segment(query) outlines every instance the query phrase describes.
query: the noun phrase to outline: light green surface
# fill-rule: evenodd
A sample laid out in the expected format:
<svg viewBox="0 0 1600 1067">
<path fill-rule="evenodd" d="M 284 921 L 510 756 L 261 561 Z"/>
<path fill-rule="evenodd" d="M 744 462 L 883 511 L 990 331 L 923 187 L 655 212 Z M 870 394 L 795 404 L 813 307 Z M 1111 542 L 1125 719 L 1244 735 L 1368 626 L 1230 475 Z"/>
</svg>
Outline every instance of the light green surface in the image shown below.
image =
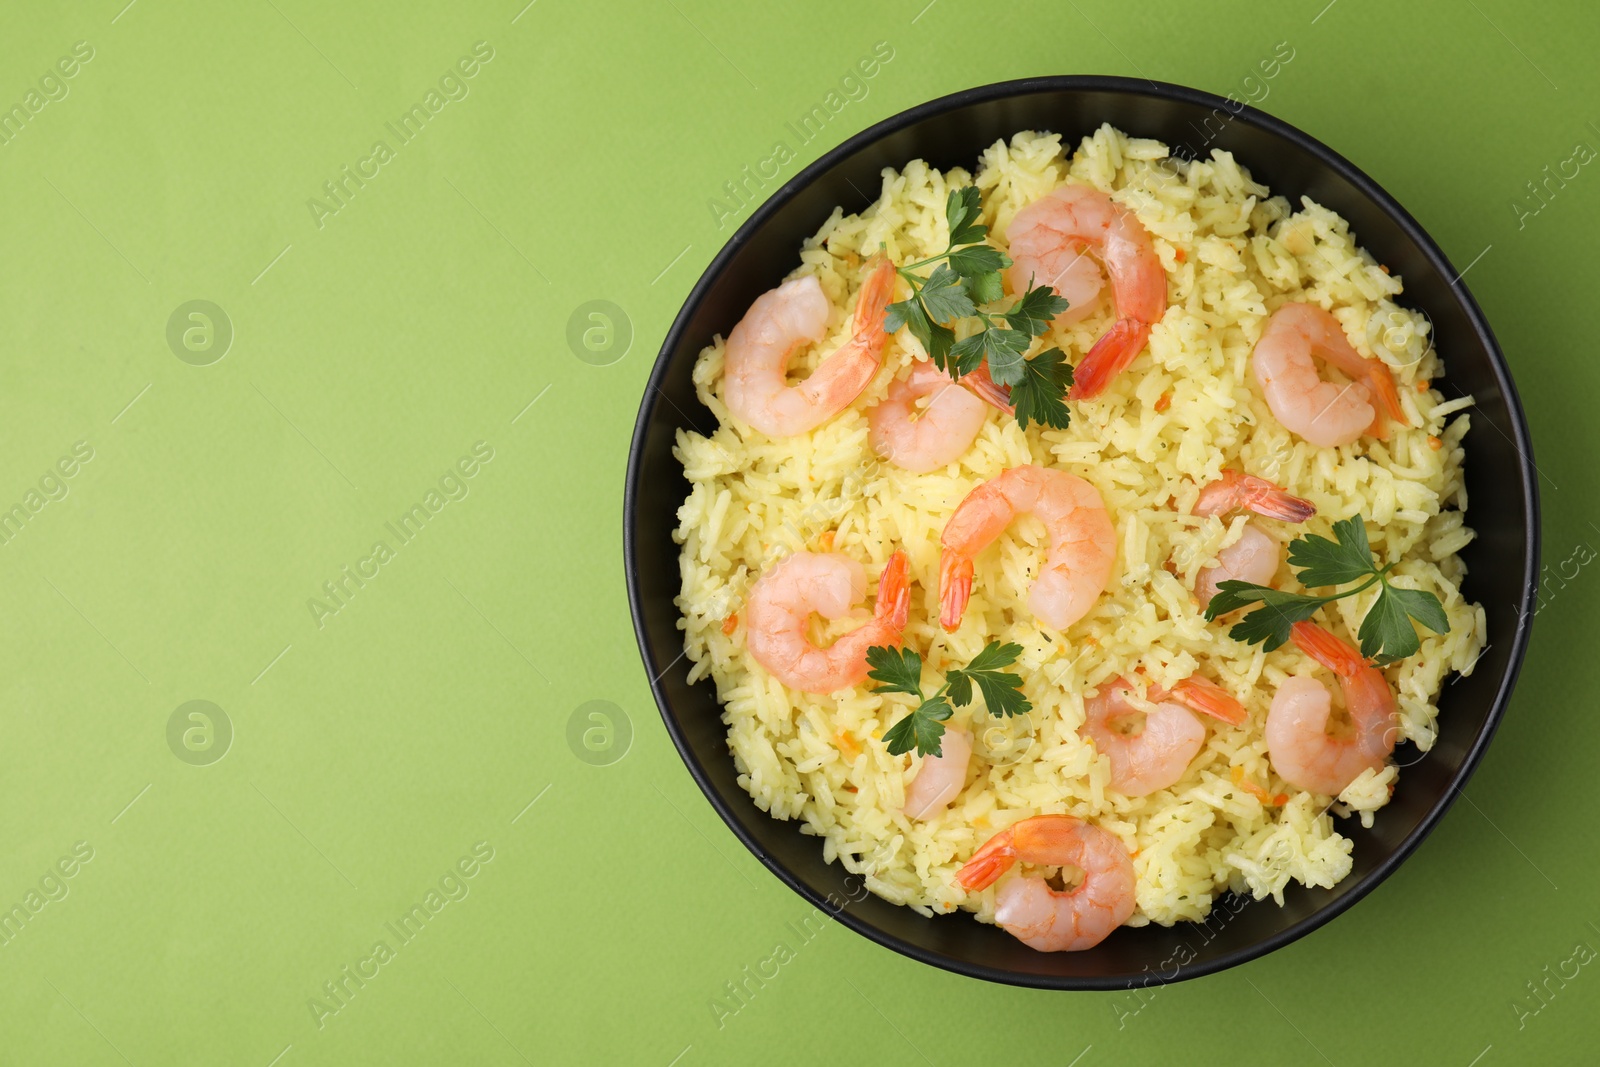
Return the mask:
<svg viewBox="0 0 1600 1067">
<path fill-rule="evenodd" d="M 1558 1063 L 1590 1058 L 1600 976 L 1578 963 L 1600 947 L 1593 853 L 1596 657 L 1579 643 L 1592 629 L 1597 544 L 1593 252 L 1600 240 L 1600 175 L 1585 167 L 1534 216 L 1512 208 L 1530 180 L 1600 140 L 1595 14 L 1584 4 L 1305 2 L 1270 4 L 822 3 L 757 11 L 728 0 L 667 0 L 613 8 L 552 0 L 397 6 L 103 0 L 3 16 L 0 104 L 18 101 L 80 40 L 94 53 L 0 152 L 0 504 L 19 503 L 78 441 L 93 454 L 1 550 L 0 905 L 24 904 L 61 857 L 93 850 L 0 952 L 0 1064 L 713 1063 L 1281 1062 Z M 787 143 L 783 177 L 865 125 L 931 97 L 990 80 L 1068 72 L 1142 75 L 1255 98 L 1356 161 L 1412 210 L 1468 275 L 1518 374 L 1540 456 L 1551 581 L 1522 683 L 1500 736 L 1459 805 L 1404 870 L 1334 925 L 1271 957 L 1218 976 L 1145 995 L 1049 994 L 984 985 L 916 965 L 833 925 L 805 941 L 793 928 L 811 910 L 741 850 L 681 769 L 653 708 L 630 630 L 620 562 L 620 501 L 628 435 L 654 351 L 690 285 L 748 209 L 718 225 L 709 198 Z M 632 322 L 632 348 L 608 367 L 576 359 L 566 340 L 569 315 L 590 300 L 614 301 Z M 191 299 L 219 304 L 236 334 L 224 359 L 195 367 L 168 348 L 168 316 Z M 234 733 L 219 763 L 168 745 L 168 718 L 191 699 L 219 705 Z M 482 40 L 494 53 L 409 144 L 386 130 Z M 408 544 L 385 529 L 479 443 L 493 454 Z M 631 723 L 631 748 L 578 759 L 567 721 L 587 701 L 611 701 Z M 894 54 L 809 144 L 787 130 L 880 42 Z M 394 554 L 320 627 L 306 603 L 382 540 Z M 319 227 L 307 201 L 382 140 L 394 154 Z M 783 942 L 794 958 L 719 1026 L 713 1001 Z M 310 1001 L 347 966 L 377 971 L 319 1026 Z M 386 927 L 442 882 L 455 896 L 406 944 Z M 1294 54 L 1269 82 L 1246 81 L 1283 41 Z"/>
</svg>

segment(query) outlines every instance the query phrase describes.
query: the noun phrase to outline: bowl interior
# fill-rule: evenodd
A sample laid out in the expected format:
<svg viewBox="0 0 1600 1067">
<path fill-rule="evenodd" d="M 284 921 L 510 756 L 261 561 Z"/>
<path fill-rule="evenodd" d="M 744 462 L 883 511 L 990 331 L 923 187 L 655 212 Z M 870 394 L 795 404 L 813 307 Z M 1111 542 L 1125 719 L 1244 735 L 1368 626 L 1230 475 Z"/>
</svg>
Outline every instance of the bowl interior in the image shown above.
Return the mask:
<svg viewBox="0 0 1600 1067">
<path fill-rule="evenodd" d="M 1537 504 L 1530 449 L 1520 407 L 1492 335 L 1453 267 L 1409 215 L 1344 159 L 1282 122 L 1198 91 L 1127 79 L 1061 77 L 1007 83 L 964 92 L 898 115 L 835 149 L 782 188 L 741 228 L 700 279 L 665 341 L 643 401 L 630 459 L 624 520 L 630 597 L 643 658 L 669 731 L 691 773 L 735 834 L 789 886 L 862 934 L 922 961 L 984 979 L 1055 988 L 1110 988 L 1193 977 L 1252 958 L 1301 936 L 1354 903 L 1408 855 L 1453 799 L 1494 731 L 1522 657 L 1537 571 Z M 716 422 L 696 399 L 690 373 L 698 352 L 717 332 L 725 335 L 758 295 L 777 284 L 797 262 L 798 249 L 838 204 L 848 212 L 864 209 L 879 189 L 881 170 L 921 158 L 934 166 L 974 168 L 980 150 L 1022 129 L 1053 130 L 1070 146 L 1105 121 L 1134 136 L 1161 139 L 1184 157 L 1205 157 L 1213 148 L 1230 152 L 1277 195 L 1310 197 L 1348 219 L 1360 244 L 1406 280 L 1402 302 L 1427 312 L 1446 366 L 1445 393 L 1475 397 L 1465 471 L 1477 539 L 1462 553 L 1470 569 L 1465 594 L 1487 607 L 1488 644 L 1472 675 L 1449 682 L 1440 701 L 1439 738 L 1426 756 L 1405 744 L 1395 754 L 1404 767 L 1393 799 L 1368 830 L 1344 819 L 1340 830 L 1354 841 L 1353 873 L 1330 891 L 1291 886 L 1283 906 L 1223 898 L 1208 923 L 1119 930 L 1092 951 L 1040 954 L 963 913 L 931 919 L 868 894 L 840 865 L 823 863 L 821 841 L 762 813 L 738 785 L 712 684 L 689 685 L 673 598 L 678 592 L 677 548 L 670 535 L 688 485 L 671 451 L 678 428 L 709 432 Z"/>
</svg>

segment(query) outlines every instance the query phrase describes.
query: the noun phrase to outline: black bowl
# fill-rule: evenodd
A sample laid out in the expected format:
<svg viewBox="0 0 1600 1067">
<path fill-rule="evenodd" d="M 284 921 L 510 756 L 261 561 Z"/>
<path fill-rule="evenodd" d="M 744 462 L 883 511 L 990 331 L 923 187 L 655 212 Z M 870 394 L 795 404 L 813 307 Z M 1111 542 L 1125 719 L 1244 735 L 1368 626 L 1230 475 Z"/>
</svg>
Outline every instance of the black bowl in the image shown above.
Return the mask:
<svg viewBox="0 0 1600 1067">
<path fill-rule="evenodd" d="M 1312 137 L 1253 108 L 1180 86 L 1109 77 L 1048 77 L 995 84 L 958 93 L 893 116 L 833 149 L 782 187 L 738 230 L 700 278 L 667 335 L 641 404 L 631 448 L 624 506 L 626 573 L 638 642 L 664 722 L 689 771 L 733 833 L 788 886 L 856 931 L 913 959 L 986 980 L 1045 988 L 1118 989 L 1203 975 L 1249 960 L 1297 939 L 1346 910 L 1397 868 L 1438 822 L 1481 757 L 1507 704 L 1526 646 L 1536 593 L 1539 542 L 1537 488 L 1527 427 L 1508 369 L 1484 316 L 1446 257 L 1410 215 L 1361 171 Z M 1369 831 L 1346 819 L 1340 830 L 1354 841 L 1353 872 L 1331 891 L 1290 887 L 1283 906 L 1223 897 L 1209 923 L 1119 930 L 1091 951 L 1041 954 L 963 912 L 931 919 L 862 892 L 860 880 L 823 861 L 821 841 L 763 813 L 739 786 L 712 684 L 689 685 L 675 605 L 679 573 L 671 529 L 689 486 L 671 452 L 676 429 L 713 430 L 716 422 L 697 400 L 690 376 L 698 352 L 717 332 L 725 335 L 754 300 L 796 265 L 800 245 L 838 204 L 848 212 L 867 207 L 882 170 L 920 158 L 937 167 L 975 167 L 980 150 L 1025 128 L 1058 131 L 1068 145 L 1107 121 L 1130 135 L 1157 138 L 1188 158 L 1227 149 L 1259 180 L 1294 203 L 1305 194 L 1348 219 L 1361 245 L 1405 279 L 1404 302 L 1430 316 L 1447 370 L 1444 392 L 1475 397 L 1465 470 L 1477 539 L 1462 553 L 1471 571 L 1464 593 L 1487 607 L 1488 644 L 1472 675 L 1450 682 L 1441 698 L 1438 742 L 1425 756 L 1406 745 L 1396 754 L 1406 765 L 1394 796 Z"/>
</svg>

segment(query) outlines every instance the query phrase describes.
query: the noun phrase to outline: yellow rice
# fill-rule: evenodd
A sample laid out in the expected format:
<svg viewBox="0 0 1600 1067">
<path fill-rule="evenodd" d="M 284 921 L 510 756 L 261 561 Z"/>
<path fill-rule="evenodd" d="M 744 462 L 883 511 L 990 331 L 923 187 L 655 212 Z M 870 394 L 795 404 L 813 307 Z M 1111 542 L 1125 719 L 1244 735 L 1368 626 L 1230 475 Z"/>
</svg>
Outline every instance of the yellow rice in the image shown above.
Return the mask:
<svg viewBox="0 0 1600 1067">
<path fill-rule="evenodd" d="M 1188 514 L 1199 488 L 1233 466 L 1280 483 L 1319 508 L 1302 530 L 1267 522 L 1283 540 L 1301 531 L 1329 535 L 1332 520 L 1364 514 L 1374 550 L 1397 585 L 1437 592 L 1451 621 L 1447 636 L 1423 632 L 1421 653 L 1386 671 L 1399 695 L 1402 765 L 1433 743 L 1440 685 L 1452 671 L 1469 673 L 1486 640 L 1483 609 L 1461 597 L 1466 498 L 1461 470 L 1470 399 L 1448 401 L 1428 384 L 1443 373 L 1425 318 L 1393 303 L 1403 285 L 1357 245 L 1344 219 L 1313 202 L 1274 197 L 1226 152 L 1195 162 L 1171 158 L 1164 145 L 1103 127 L 1069 152 L 1056 134 L 1023 132 L 984 151 L 975 176 L 914 163 L 884 173 L 879 199 L 858 216 L 836 211 L 804 246 L 795 275 L 815 274 L 834 306 L 829 340 L 796 358 L 802 372 L 846 338 L 863 260 L 881 247 L 899 264 L 944 250 L 946 191 L 976 183 L 997 245 L 1018 209 L 1068 180 L 1101 189 L 1140 217 L 1168 274 L 1171 305 L 1143 353 L 1097 400 L 1074 404 L 1068 430 L 1023 429 L 995 413 L 959 463 L 915 476 L 874 456 L 865 413 L 923 351 L 906 330 L 888 340 L 880 373 L 853 406 L 809 435 L 773 440 L 732 418 L 722 401 L 723 339 L 703 350 L 693 374 L 701 400 L 721 423 L 710 437 L 680 431 L 675 450 L 693 487 L 679 514 L 684 642 L 694 678 L 714 679 L 740 782 L 762 809 L 819 837 L 826 857 L 863 877 L 873 893 L 931 915 L 964 907 L 992 922 L 993 890 L 970 896 L 953 883 L 954 872 L 997 830 L 1036 813 L 1071 813 L 1116 834 L 1134 855 L 1139 887 L 1132 925 L 1203 919 L 1222 890 L 1279 898 L 1288 882 L 1331 887 L 1350 871 L 1350 845 L 1334 815 L 1370 821 L 1389 798 L 1399 767 L 1362 775 L 1337 800 L 1296 791 L 1271 772 L 1262 729 L 1272 694 L 1285 677 L 1319 670 L 1291 644 L 1270 653 L 1228 638 L 1226 623 L 1207 623 L 1192 593 L 1197 573 L 1240 533 L 1247 515 L 1201 519 Z M 896 548 L 908 552 L 913 589 L 906 646 L 924 653 L 930 693 L 945 667 L 962 665 L 992 638 L 1017 642 L 1031 714 L 1018 720 L 987 717 L 979 698 L 947 724 L 971 729 L 976 747 L 964 792 L 938 817 L 912 822 L 899 811 L 920 758 L 888 755 L 881 736 L 914 702 L 861 687 L 830 696 L 790 692 L 747 654 L 741 612 L 753 580 L 788 552 L 833 549 L 857 558 L 873 577 Z M 1061 468 L 1090 480 L 1102 494 L 1119 536 L 1113 578 L 1091 613 L 1062 633 L 1043 626 L 1026 607 L 1027 591 L 1047 543 L 1040 523 L 1025 517 L 977 559 L 972 601 L 959 632 L 946 636 L 937 625 L 939 534 L 955 507 L 980 482 L 1027 462 Z M 1393 370 L 1409 420 L 1384 443 L 1368 438 L 1338 449 L 1314 447 L 1287 432 L 1270 413 L 1249 371 L 1249 354 L 1271 309 L 1300 299 L 1332 310 L 1361 354 L 1381 357 Z M 1239 728 L 1206 719 L 1208 739 L 1178 784 L 1145 797 L 1127 798 L 1109 787 L 1109 764 L 1080 733 L 1086 696 L 1122 673 L 1169 686 L 1203 667 L 1250 710 Z M 1076 362 L 1111 321 L 1100 313 L 1047 336 Z M 1376 592 L 1339 601 L 1320 616 L 1348 638 Z M 820 644 L 860 623 L 812 624 Z M 1290 797 L 1282 806 L 1265 803 L 1243 785 Z M 1286 564 L 1276 584 L 1298 589 Z"/>
</svg>

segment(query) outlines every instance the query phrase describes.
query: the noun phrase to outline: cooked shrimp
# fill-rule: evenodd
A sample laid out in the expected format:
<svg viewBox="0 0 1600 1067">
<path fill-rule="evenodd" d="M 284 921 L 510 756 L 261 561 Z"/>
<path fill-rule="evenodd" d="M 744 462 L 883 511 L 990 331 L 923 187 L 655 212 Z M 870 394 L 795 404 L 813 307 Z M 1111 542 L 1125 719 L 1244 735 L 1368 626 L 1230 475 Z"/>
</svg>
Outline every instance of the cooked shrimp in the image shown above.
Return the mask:
<svg viewBox="0 0 1600 1067">
<path fill-rule="evenodd" d="M 1056 317 L 1055 322 L 1063 325 L 1078 321 L 1096 310 L 1102 302 L 1105 279 L 1098 262 L 1090 256 L 1087 244 L 1048 226 L 1047 214 L 1061 211 L 1047 195 L 1026 206 L 1017 214 L 1008 230 L 1009 252 L 1014 264 L 1006 271 L 1007 286 L 1013 293 L 1022 294 L 1032 286 L 1047 285 L 1068 301 L 1068 308 Z"/>
<path fill-rule="evenodd" d="M 941 755 L 924 757 L 919 771 L 906 792 L 906 798 L 903 810 L 907 817 L 916 820 L 926 820 L 943 811 L 964 787 L 972 750 L 971 734 L 959 729 L 947 729 L 941 739 Z"/>
<path fill-rule="evenodd" d="M 987 888 L 1016 863 L 1075 867 L 1083 872 L 1083 882 L 1070 891 L 1055 891 L 1044 878 L 1019 876 L 1010 879 L 997 890 L 995 920 L 1012 935 L 1038 951 L 1075 951 L 1093 948 L 1130 917 L 1136 905 L 1136 878 L 1131 858 L 1121 841 L 1111 833 L 1067 815 L 1042 815 L 1022 820 L 991 838 L 956 875 L 958 883 L 970 892 Z"/>
<path fill-rule="evenodd" d="M 1007 470 L 972 490 L 949 519 L 943 532 L 940 577 L 941 625 L 951 633 L 959 626 L 971 593 L 975 556 L 995 540 L 1019 514 L 1032 513 L 1043 521 L 1051 541 L 1046 558 L 1029 594 L 1029 606 L 1036 616 L 1055 629 L 1065 629 L 1089 611 L 1110 580 L 1115 554 L 1115 531 L 1098 491 L 1089 482 L 1065 472 L 1027 464 Z"/>
<path fill-rule="evenodd" d="M 928 360 L 916 363 L 908 376 L 892 383 L 884 400 L 868 411 L 871 444 L 877 453 L 903 469 L 920 474 L 939 469 L 960 458 L 972 444 L 987 419 L 988 406 Z M 918 411 L 916 401 L 928 396 L 927 406 Z"/>
<path fill-rule="evenodd" d="M 1272 767 L 1285 781 L 1298 788 L 1332 797 L 1340 793 L 1363 771 L 1380 767 L 1396 745 L 1396 696 L 1382 673 L 1362 657 L 1359 651 L 1313 623 L 1303 621 L 1293 624 L 1292 637 L 1298 647 L 1318 662 L 1338 674 L 1355 736 L 1335 737 L 1326 732 L 1331 709 L 1331 695 L 1319 680 L 1302 676 L 1289 677 L 1279 687 L 1271 705 L 1264 732 Z"/>
<path fill-rule="evenodd" d="M 1309 501 L 1289 494 L 1284 488 L 1269 481 L 1230 468 L 1222 471 L 1221 477 L 1202 488 L 1192 509 L 1193 514 L 1201 516 L 1220 516 L 1239 508 L 1245 508 L 1259 515 L 1291 522 L 1303 522 L 1316 514 L 1316 506 Z"/>
<path fill-rule="evenodd" d="M 1217 593 L 1221 582 L 1229 580 L 1242 580 L 1258 585 L 1270 585 L 1278 570 L 1281 559 L 1281 547 L 1279 541 L 1253 524 L 1246 524 L 1237 540 L 1218 551 L 1215 563 L 1200 570 L 1196 578 L 1195 593 L 1203 609 Z"/>
<path fill-rule="evenodd" d="M 882 571 L 873 618 L 824 649 L 812 645 L 806 634 L 808 618 L 813 612 L 831 620 L 846 615 L 865 593 L 866 581 L 862 565 L 844 554 L 797 551 L 772 567 L 752 586 L 747 609 L 747 646 L 753 658 L 783 685 L 806 692 L 829 693 L 860 684 L 868 676 L 867 649 L 874 645 L 898 646 L 910 612 L 906 554 L 897 550 Z"/>
<path fill-rule="evenodd" d="M 1129 797 L 1140 797 L 1165 788 L 1180 780 L 1205 739 L 1205 728 L 1189 709 L 1174 701 L 1151 702 L 1140 708 L 1128 699 L 1133 690 L 1126 678 L 1119 678 L 1107 685 L 1102 685 L 1097 695 L 1085 701 L 1086 721 L 1081 731 L 1094 743 L 1096 751 L 1108 758 L 1111 768 L 1111 786 Z M 1143 711 L 1144 725 L 1136 734 L 1122 731 L 1116 721 Z"/>
<path fill-rule="evenodd" d="M 1384 413 L 1403 425 L 1405 417 L 1390 370 L 1381 360 L 1364 358 L 1351 346 L 1338 320 L 1329 312 L 1311 304 L 1295 302 L 1283 304 L 1269 319 L 1252 353 L 1251 363 L 1270 410 L 1285 427 L 1316 446 L 1335 447 L 1350 443 L 1365 433 L 1381 439 L 1387 435 Z M 1312 355 L 1320 356 L 1353 380 L 1343 386 L 1321 379 Z"/>
<path fill-rule="evenodd" d="M 803 343 L 814 343 L 824 337 L 830 307 L 815 276 L 796 278 L 759 297 L 727 337 L 724 360 L 726 377 L 724 397 L 730 413 L 769 436 L 782 437 L 807 433 L 845 408 L 860 395 L 878 369 L 885 340 L 884 311 L 893 290 L 896 275 L 892 263 L 880 257 L 860 290 L 851 339 L 823 360 L 805 381 L 792 387 L 786 383 L 787 366 L 793 352 Z"/>
<path fill-rule="evenodd" d="M 1143 349 L 1152 325 L 1161 319 L 1168 305 L 1166 279 L 1148 232 L 1135 215 L 1099 191 L 1080 185 L 1065 185 L 1022 208 L 1006 231 L 1013 265 L 1007 272 L 1012 292 L 1024 292 L 1029 284 L 1048 284 L 1072 304 L 1061 321 L 1071 321 L 1094 307 L 1102 276 L 1088 253 L 1098 254 L 1109 277 L 1118 319 L 1076 367 L 1069 399 L 1096 397 Z"/>
<path fill-rule="evenodd" d="M 1245 508 L 1257 514 L 1290 522 L 1302 522 L 1316 514 L 1316 506 L 1309 501 L 1289 494 L 1282 486 L 1235 469 L 1224 469 L 1220 478 L 1202 488 L 1192 509 L 1194 515 L 1220 516 L 1239 508 Z M 1241 580 L 1269 586 L 1279 567 L 1282 552 L 1278 541 L 1254 524 L 1244 526 L 1239 538 L 1219 551 L 1216 563 L 1200 570 L 1194 590 L 1202 608 L 1208 606 L 1220 583 L 1227 580 Z"/>
</svg>

